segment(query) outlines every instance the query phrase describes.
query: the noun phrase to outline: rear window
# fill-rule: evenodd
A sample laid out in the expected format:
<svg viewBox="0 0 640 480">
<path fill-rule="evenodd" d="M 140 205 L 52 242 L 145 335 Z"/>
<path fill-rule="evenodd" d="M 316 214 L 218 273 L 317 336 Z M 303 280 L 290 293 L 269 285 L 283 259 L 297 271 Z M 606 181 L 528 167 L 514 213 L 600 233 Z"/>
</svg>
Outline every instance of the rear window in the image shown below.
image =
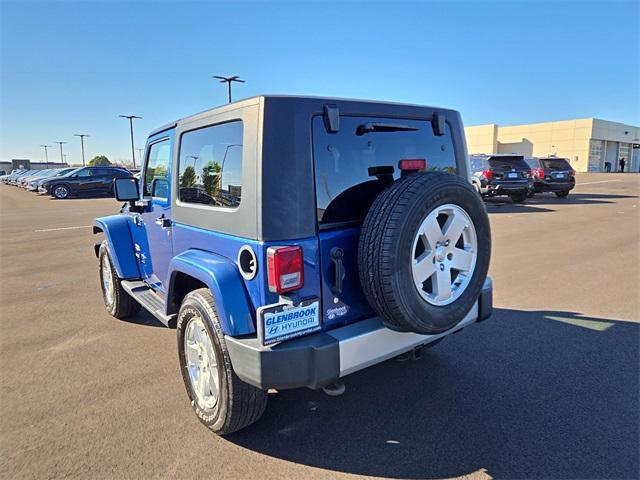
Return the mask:
<svg viewBox="0 0 640 480">
<path fill-rule="evenodd" d="M 384 170 L 370 171 L 371 167 L 393 167 L 393 179 L 399 179 L 398 162 L 403 159 L 426 159 L 427 170 L 456 173 L 456 164 L 453 143 L 448 123 L 444 136 L 435 136 L 430 121 L 422 120 L 340 116 L 340 132 L 331 134 L 326 131 L 322 116 L 315 116 L 312 123 L 318 222 L 322 225 L 345 222 L 361 222 L 377 196 L 391 180 L 391 175 L 379 175 Z"/>
<path fill-rule="evenodd" d="M 560 159 L 540 159 L 544 167 L 551 170 L 572 170 L 572 168 L 566 159 Z"/>
<path fill-rule="evenodd" d="M 530 168 L 522 156 L 501 156 L 499 157 L 491 157 L 488 161 L 491 168 L 497 170 L 509 170 L 513 169 L 522 170 L 527 170 Z"/>
<path fill-rule="evenodd" d="M 485 169 L 486 167 L 485 158 L 483 157 L 477 157 L 471 156 L 470 159 L 470 165 L 473 172 L 481 171 Z"/>
<path fill-rule="evenodd" d="M 538 159 L 536 158 L 526 158 L 525 160 L 529 167 L 532 168 L 540 168 L 540 164 Z"/>
</svg>

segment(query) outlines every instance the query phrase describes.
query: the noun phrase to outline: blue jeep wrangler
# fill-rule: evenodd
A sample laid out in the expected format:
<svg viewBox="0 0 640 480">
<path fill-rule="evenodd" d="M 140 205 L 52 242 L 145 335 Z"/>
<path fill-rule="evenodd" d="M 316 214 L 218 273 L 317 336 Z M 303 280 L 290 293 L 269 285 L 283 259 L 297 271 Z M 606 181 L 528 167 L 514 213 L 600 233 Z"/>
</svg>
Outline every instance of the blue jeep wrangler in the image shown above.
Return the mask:
<svg viewBox="0 0 640 480">
<path fill-rule="evenodd" d="M 407 354 L 492 314 L 492 285 L 487 276 L 491 248 L 490 229 L 485 207 L 469 182 L 470 172 L 460 114 L 451 110 L 421 106 L 350 100 L 277 96 L 259 96 L 209 110 L 161 127 L 149 136 L 141 179 L 121 178 L 114 181 L 115 198 L 126 202 L 120 214 L 96 219 L 93 232 L 104 234 L 104 241 L 96 244 L 104 302 L 110 314 L 120 319 L 137 313 L 141 305 L 177 333 L 179 364 L 190 401 L 201 422 L 220 435 L 236 431 L 258 420 L 265 408 L 269 389 L 307 387 L 337 393 L 341 377 L 401 354 Z"/>
</svg>

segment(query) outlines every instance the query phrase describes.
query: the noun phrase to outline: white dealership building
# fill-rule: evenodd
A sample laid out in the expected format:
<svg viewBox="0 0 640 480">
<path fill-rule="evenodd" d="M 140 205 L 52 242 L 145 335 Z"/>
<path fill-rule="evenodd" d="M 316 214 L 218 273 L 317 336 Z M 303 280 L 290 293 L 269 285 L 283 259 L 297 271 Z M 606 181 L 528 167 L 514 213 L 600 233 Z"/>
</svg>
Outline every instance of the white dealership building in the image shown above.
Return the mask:
<svg viewBox="0 0 640 480">
<path fill-rule="evenodd" d="M 604 172 L 608 163 L 611 171 L 619 171 L 622 158 L 625 164 L 624 172 L 640 172 L 640 127 L 593 118 L 572 120 L 556 121 L 522 125 L 504 126 L 492 124 L 465 127 L 468 150 L 470 154 L 479 153 L 512 153 L 539 157 L 552 155 L 567 158 L 577 172 Z"/>
</svg>

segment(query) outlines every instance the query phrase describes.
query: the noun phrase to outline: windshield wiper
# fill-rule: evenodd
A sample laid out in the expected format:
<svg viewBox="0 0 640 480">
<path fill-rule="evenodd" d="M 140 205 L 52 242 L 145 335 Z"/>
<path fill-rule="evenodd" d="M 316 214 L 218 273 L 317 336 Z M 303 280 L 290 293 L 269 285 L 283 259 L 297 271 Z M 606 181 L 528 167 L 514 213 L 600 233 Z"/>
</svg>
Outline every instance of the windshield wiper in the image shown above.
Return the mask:
<svg viewBox="0 0 640 480">
<path fill-rule="evenodd" d="M 373 123 L 372 123 L 367 123 L 359 125 L 356 130 L 356 135 L 361 136 L 371 132 L 386 132 L 409 131 L 418 131 L 419 129 L 411 126 L 400 124 Z"/>
</svg>

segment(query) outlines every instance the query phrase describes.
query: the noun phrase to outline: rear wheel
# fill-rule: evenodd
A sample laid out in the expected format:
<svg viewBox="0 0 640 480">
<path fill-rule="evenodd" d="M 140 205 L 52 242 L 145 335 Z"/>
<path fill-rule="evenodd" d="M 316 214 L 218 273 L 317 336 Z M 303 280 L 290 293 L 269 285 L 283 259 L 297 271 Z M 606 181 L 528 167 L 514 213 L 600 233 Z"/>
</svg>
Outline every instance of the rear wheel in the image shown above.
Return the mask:
<svg viewBox="0 0 640 480">
<path fill-rule="evenodd" d="M 408 176 L 391 185 L 377 197 L 365 219 L 360 237 L 358 262 L 361 284 L 367 300 L 389 328 L 426 334 L 441 333 L 457 325 L 466 315 L 477 300 L 488 269 L 491 243 L 488 218 L 484 204 L 471 185 L 458 176 L 440 173 L 421 173 Z"/>
<path fill-rule="evenodd" d="M 218 319 L 214 301 L 210 291 L 205 288 L 193 291 L 186 296 L 178 314 L 177 327 L 179 362 L 186 389 L 194 411 L 201 422 L 217 434 L 221 435 L 228 434 L 241 429 L 257 421 L 265 411 L 268 393 L 240 380 L 233 370 L 223 334 Z"/>
<path fill-rule="evenodd" d="M 520 193 L 515 193 L 510 195 L 511 198 L 514 203 L 523 203 L 527 200 L 528 192 L 518 192 Z"/>
<path fill-rule="evenodd" d="M 122 286 L 122 281 L 117 275 L 108 251 L 106 241 L 100 245 L 99 256 L 100 280 L 103 296 L 104 303 L 107 310 L 111 315 L 119 319 L 123 319 L 134 315 L 138 313 L 141 307 L 139 303 L 130 296 Z"/>
<path fill-rule="evenodd" d="M 558 191 L 560 192 L 555 192 L 556 196 L 559 198 L 565 198 L 569 195 L 569 191 Z"/>
<path fill-rule="evenodd" d="M 68 197 L 70 193 L 70 190 L 68 186 L 64 185 L 55 185 L 52 190 L 52 194 L 55 198 L 60 199 L 64 199 Z"/>
</svg>

